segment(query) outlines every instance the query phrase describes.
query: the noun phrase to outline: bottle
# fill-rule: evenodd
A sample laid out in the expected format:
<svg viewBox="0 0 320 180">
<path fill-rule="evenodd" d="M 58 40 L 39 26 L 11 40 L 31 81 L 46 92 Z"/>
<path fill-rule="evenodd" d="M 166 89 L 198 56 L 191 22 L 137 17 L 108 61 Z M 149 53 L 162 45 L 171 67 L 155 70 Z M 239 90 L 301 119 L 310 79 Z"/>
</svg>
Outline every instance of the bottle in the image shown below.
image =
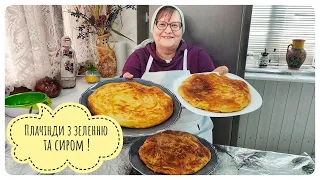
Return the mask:
<svg viewBox="0 0 320 180">
<path fill-rule="evenodd" d="M 71 41 L 70 37 L 66 36 L 63 36 L 61 40 L 61 47 L 57 53 L 56 55 L 60 60 L 60 71 L 59 76 L 60 74 L 59 80 L 60 78 L 60 84 L 62 88 L 66 89 L 71 88 L 75 88 L 76 84 L 77 62 L 75 53 L 71 46 Z"/>
<path fill-rule="evenodd" d="M 269 54 L 265 48 L 265 52 L 261 53 L 262 56 L 260 57 L 259 62 L 259 67 L 262 68 L 267 67 L 269 60 L 268 56 Z"/>
</svg>

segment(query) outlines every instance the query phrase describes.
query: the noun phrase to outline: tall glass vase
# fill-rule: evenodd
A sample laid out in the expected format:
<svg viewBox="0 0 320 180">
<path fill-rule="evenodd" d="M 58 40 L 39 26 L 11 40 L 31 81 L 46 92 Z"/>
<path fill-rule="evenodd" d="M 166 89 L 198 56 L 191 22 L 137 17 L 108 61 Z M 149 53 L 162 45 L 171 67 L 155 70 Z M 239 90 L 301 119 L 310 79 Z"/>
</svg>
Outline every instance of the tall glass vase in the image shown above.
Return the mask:
<svg viewBox="0 0 320 180">
<path fill-rule="evenodd" d="M 98 36 L 96 44 L 96 48 L 98 57 L 98 70 L 102 78 L 112 78 L 116 76 L 117 71 L 117 67 L 116 56 L 114 50 L 109 46 L 108 41 L 111 34 L 109 33 L 106 34 L 101 36 Z"/>
</svg>

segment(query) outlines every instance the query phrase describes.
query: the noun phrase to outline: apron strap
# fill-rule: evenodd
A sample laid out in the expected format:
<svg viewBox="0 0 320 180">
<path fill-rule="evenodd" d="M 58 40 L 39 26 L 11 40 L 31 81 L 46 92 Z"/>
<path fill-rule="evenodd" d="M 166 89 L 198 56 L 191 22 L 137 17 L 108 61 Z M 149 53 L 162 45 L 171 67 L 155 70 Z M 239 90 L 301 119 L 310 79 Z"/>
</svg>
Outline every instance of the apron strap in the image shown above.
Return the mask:
<svg viewBox="0 0 320 180">
<path fill-rule="evenodd" d="M 187 71 L 187 55 L 188 51 L 186 48 L 184 51 L 183 65 L 183 70 L 186 71 Z"/>
<path fill-rule="evenodd" d="M 188 50 L 186 49 L 184 50 L 183 65 L 183 70 L 186 71 L 187 71 L 187 56 Z M 149 72 L 153 61 L 153 58 L 150 54 L 148 61 L 145 71 L 145 72 Z"/>
<path fill-rule="evenodd" d="M 149 72 L 150 69 L 153 61 L 153 58 L 150 54 L 149 58 L 145 71 L 145 72 Z"/>
</svg>

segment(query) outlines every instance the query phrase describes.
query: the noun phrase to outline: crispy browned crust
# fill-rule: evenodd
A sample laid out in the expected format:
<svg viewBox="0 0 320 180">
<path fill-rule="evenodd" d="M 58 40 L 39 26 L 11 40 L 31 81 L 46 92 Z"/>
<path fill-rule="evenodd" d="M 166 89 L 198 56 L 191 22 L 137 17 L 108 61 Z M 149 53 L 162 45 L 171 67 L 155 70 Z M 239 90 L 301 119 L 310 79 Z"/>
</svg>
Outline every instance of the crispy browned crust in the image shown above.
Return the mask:
<svg viewBox="0 0 320 180">
<path fill-rule="evenodd" d="M 197 108 L 212 112 L 222 113 L 233 112 L 239 111 L 245 108 L 251 101 L 251 97 L 249 89 L 247 84 L 241 80 L 237 80 L 231 79 L 224 75 L 220 76 L 214 73 L 208 74 L 195 74 L 184 80 L 178 89 L 178 91 L 182 98 L 188 102 L 193 106 Z"/>
<path fill-rule="evenodd" d="M 95 90 L 88 98 L 88 106 L 91 111 L 96 115 L 104 115 L 109 116 L 117 120 L 119 124 L 123 127 L 134 128 L 148 128 L 159 124 L 167 120 L 172 115 L 173 111 L 173 101 L 171 97 L 164 92 L 160 88 L 153 86 L 145 86 L 140 84 L 136 82 L 121 82 L 119 83 L 110 83 L 102 86 Z"/>
<path fill-rule="evenodd" d="M 138 152 L 141 160 L 145 163 L 147 167 L 153 171 L 158 173 L 174 175 L 185 174 L 193 174 L 201 169 L 210 161 L 211 157 L 211 153 L 209 149 L 202 144 L 196 137 L 189 133 L 176 131 L 167 130 L 161 133 L 159 133 L 151 137 L 147 138 L 143 145 L 140 147 Z"/>
</svg>

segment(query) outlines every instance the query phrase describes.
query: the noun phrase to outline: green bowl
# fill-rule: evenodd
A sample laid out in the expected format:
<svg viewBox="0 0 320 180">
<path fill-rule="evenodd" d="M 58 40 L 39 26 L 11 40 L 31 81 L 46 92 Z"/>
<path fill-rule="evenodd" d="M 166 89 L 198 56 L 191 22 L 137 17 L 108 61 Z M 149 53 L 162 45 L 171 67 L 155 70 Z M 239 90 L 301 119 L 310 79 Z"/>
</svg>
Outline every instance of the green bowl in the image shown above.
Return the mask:
<svg viewBox="0 0 320 180">
<path fill-rule="evenodd" d="M 43 103 L 49 106 L 51 106 L 52 102 L 50 98 L 44 93 L 38 92 L 26 92 L 24 93 L 20 93 L 5 97 L 5 110 L 7 115 L 11 117 L 15 117 L 23 114 L 34 113 L 38 113 L 38 108 L 36 104 L 39 103 Z M 29 111 L 32 110 L 31 112 Z"/>
</svg>

